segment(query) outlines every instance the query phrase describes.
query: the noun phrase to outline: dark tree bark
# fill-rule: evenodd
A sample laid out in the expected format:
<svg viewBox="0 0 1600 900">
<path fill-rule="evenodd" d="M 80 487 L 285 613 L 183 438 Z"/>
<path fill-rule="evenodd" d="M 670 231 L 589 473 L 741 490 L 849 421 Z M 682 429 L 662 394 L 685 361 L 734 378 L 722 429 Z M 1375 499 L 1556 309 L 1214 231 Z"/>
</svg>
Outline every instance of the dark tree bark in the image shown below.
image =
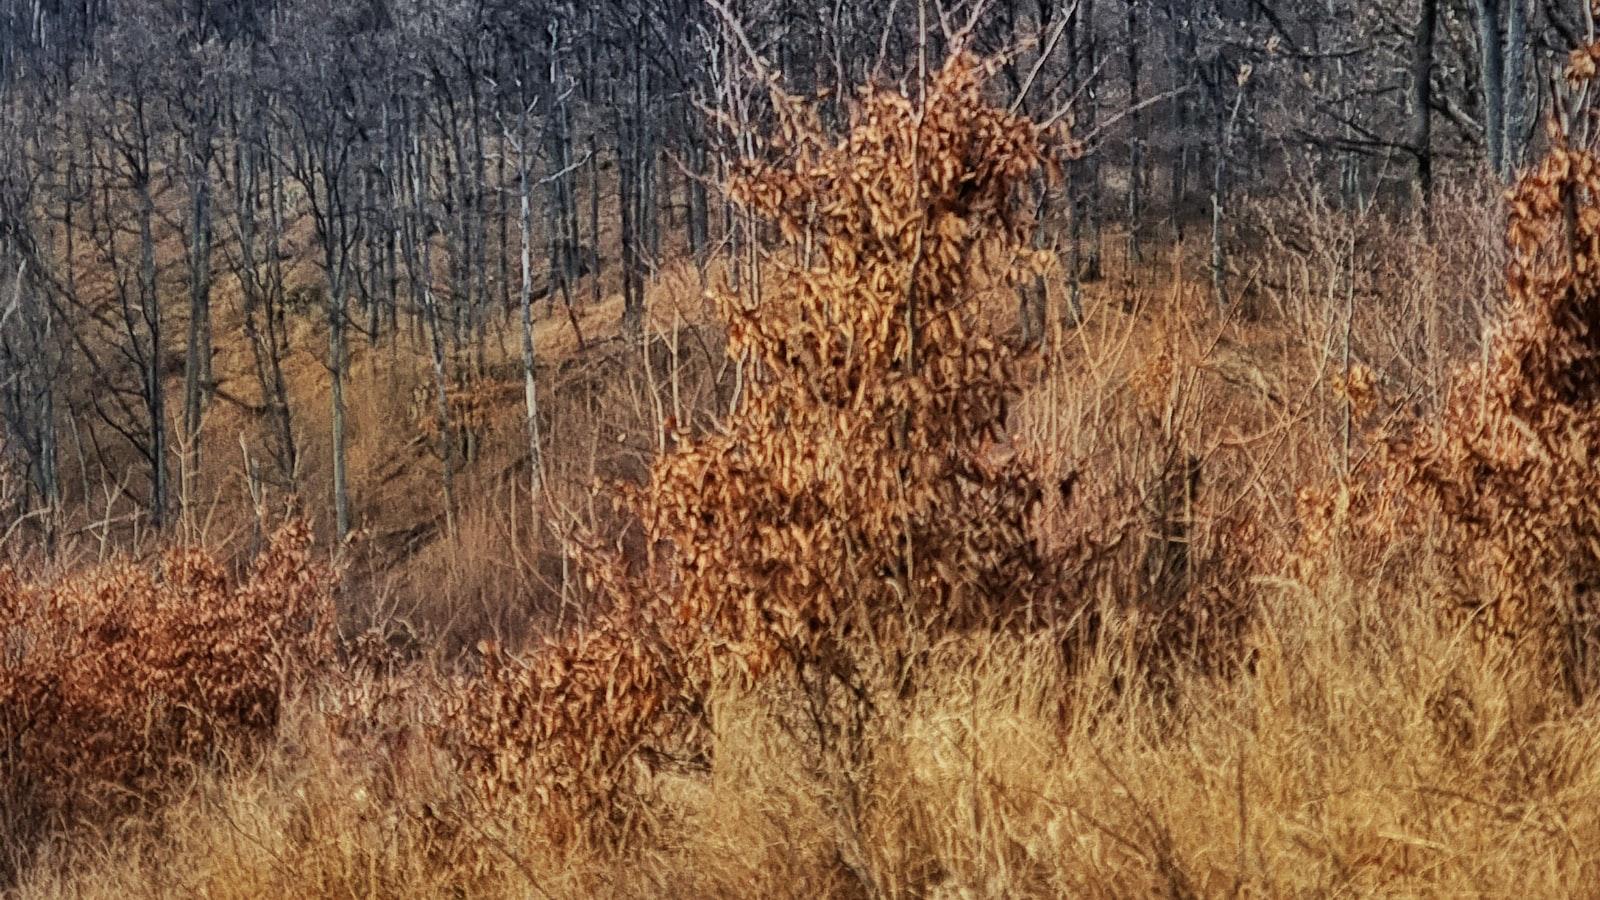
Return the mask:
<svg viewBox="0 0 1600 900">
<path fill-rule="evenodd" d="M 1434 51 L 1437 22 L 1437 0 L 1420 0 L 1417 24 L 1412 38 L 1411 55 L 1411 72 L 1412 114 L 1409 143 L 1414 157 L 1417 187 L 1425 204 L 1432 195 L 1434 178 L 1432 124 Z"/>
<path fill-rule="evenodd" d="M 1491 170 L 1499 176 L 1507 172 L 1507 159 L 1505 146 L 1506 124 L 1506 88 L 1504 54 L 1500 28 L 1502 0 L 1474 0 L 1480 59 L 1480 79 L 1487 159 Z"/>
</svg>

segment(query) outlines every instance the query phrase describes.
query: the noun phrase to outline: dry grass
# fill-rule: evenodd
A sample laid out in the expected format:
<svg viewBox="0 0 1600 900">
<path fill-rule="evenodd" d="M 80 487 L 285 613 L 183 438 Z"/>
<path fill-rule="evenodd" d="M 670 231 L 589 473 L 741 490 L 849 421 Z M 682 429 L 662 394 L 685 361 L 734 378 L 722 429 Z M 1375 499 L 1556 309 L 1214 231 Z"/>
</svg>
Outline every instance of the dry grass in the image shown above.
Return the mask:
<svg viewBox="0 0 1600 900">
<path fill-rule="evenodd" d="M 1549 686 L 1533 668 L 1487 668 L 1469 640 L 1443 629 L 1409 598 L 1284 584 L 1280 607 L 1251 630 L 1255 672 L 1229 681 L 1185 678 L 1175 703 L 1135 688 L 1124 661 L 1107 651 L 1069 683 L 1045 643 L 998 637 L 944 645 L 922 672 L 914 698 L 883 697 L 863 754 L 848 771 L 819 771 L 812 749 L 783 725 L 786 705 L 760 690 L 729 688 L 716 694 L 715 768 L 704 777 L 664 776 L 652 782 L 643 838 L 624 847 L 551 849 L 545 820 L 487 812 L 475 805 L 443 766 L 411 747 L 341 745 L 312 706 L 298 708 L 274 755 L 230 777 L 203 781 L 147 831 L 82 840 L 34 869 L 23 897 L 268 896 L 1099 896 L 1560 896 L 1599 877 L 1600 726 L 1588 714 L 1540 715 Z"/>
</svg>

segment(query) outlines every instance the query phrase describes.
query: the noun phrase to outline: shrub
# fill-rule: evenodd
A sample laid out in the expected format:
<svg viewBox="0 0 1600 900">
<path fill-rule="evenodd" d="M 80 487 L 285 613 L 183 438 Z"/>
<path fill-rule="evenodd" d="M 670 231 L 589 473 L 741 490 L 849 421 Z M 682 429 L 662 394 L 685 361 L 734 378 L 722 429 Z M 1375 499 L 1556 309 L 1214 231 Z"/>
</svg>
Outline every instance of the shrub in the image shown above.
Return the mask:
<svg viewBox="0 0 1600 900">
<path fill-rule="evenodd" d="M 154 567 L 124 562 L 73 575 L 51 585 L 28 585 L 10 570 L 0 576 L 0 788 L 16 830 L 128 810 L 153 798 L 177 774 L 233 741 L 265 734 L 275 726 L 284 703 L 312 671 L 332 659 L 331 572 L 311 558 L 309 528 L 298 523 L 280 530 L 244 580 L 232 583 L 215 559 L 195 549 L 169 551 Z"/>
<path fill-rule="evenodd" d="M 1551 676 L 1577 698 L 1593 690 L 1600 659 L 1594 590 L 1600 583 L 1600 315 L 1600 211 L 1592 203 L 1600 193 L 1600 162 L 1593 145 L 1552 124 L 1553 149 L 1507 193 L 1509 250 L 1505 301 L 1490 330 L 1484 358 L 1459 370 L 1437 415 L 1398 415 L 1369 434 L 1375 449 L 1348 484 L 1302 491 L 1312 560 L 1322 564 L 1344 528 L 1356 531 L 1355 547 L 1408 548 L 1402 555 L 1410 567 L 1431 552 L 1441 565 L 1434 582 L 1435 603 L 1450 621 L 1469 625 L 1487 650 L 1543 659 Z M 1355 407 L 1372 405 L 1372 389 L 1354 380 L 1349 386 Z"/>
<path fill-rule="evenodd" d="M 865 92 L 842 140 L 832 140 L 811 120 L 806 103 L 774 92 L 782 126 L 766 145 L 775 162 L 750 161 L 731 178 L 730 196 L 773 225 L 781 241 L 763 262 L 779 275 L 758 300 L 724 288 L 710 297 L 728 332 L 728 355 L 749 368 L 747 393 L 713 434 L 675 433 L 675 446 L 654 463 L 645 486 L 620 489 L 644 536 L 642 560 L 597 554 L 590 573 L 614 605 L 523 661 L 486 646 L 486 676 L 467 683 L 443 726 L 444 738 L 488 792 L 584 804 L 619 787 L 642 744 L 658 748 L 698 716 L 708 685 L 722 672 L 756 679 L 778 668 L 802 678 L 816 713 L 824 713 L 830 684 L 859 688 L 865 669 L 891 662 L 883 674 L 899 680 L 926 635 L 1000 623 L 1063 624 L 1078 612 L 1063 565 L 1092 555 L 1092 542 L 1047 554 L 1031 528 L 1044 487 L 1005 446 L 1008 402 L 1018 389 L 1013 353 L 987 326 L 985 291 L 1007 292 L 1051 262 L 1028 245 L 1032 222 L 1022 193 L 1039 171 L 1054 169 L 1050 136 L 1036 125 L 985 102 L 990 66 L 958 53 L 931 79 L 921 104 L 889 91 Z"/>
</svg>

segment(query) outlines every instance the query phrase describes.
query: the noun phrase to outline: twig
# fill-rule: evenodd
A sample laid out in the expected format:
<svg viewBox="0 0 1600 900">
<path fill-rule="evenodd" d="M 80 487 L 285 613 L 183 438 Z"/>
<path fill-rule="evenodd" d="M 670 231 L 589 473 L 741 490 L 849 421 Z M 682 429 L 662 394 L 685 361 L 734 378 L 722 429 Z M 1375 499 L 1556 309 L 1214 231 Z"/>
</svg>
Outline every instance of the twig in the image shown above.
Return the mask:
<svg viewBox="0 0 1600 900">
<path fill-rule="evenodd" d="M 1025 102 L 1034 82 L 1062 36 L 1066 27 L 1077 13 L 1078 0 L 1073 0 L 1072 5 L 1067 9 L 1050 35 L 1031 69 L 1021 85 L 1016 96 L 1008 110 L 1009 114 L 1015 115 Z"/>
</svg>

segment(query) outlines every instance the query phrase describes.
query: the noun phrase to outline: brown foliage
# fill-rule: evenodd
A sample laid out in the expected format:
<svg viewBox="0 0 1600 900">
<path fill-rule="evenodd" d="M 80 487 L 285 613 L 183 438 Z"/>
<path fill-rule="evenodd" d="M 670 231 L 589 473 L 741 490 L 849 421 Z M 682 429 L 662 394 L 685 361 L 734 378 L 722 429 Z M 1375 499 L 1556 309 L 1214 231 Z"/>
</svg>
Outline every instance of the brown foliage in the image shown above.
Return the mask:
<svg viewBox="0 0 1600 900">
<path fill-rule="evenodd" d="M 444 722 L 443 737 L 488 792 L 572 803 L 606 795 L 627 771 L 627 760 L 643 743 L 672 732 L 668 712 L 694 712 L 719 670 L 757 677 L 779 665 L 849 681 L 856 672 L 841 648 L 862 643 L 890 655 L 911 651 L 913 636 L 1008 621 L 1042 623 L 1066 618 L 1064 559 L 1042 550 L 1031 528 L 1044 489 L 1006 446 L 1007 404 L 1018 388 L 1012 352 L 987 330 L 981 302 L 984 287 L 1005 288 L 1050 262 L 1027 247 L 1030 226 L 1019 192 L 1039 170 L 1053 168 L 1048 139 L 1037 126 L 986 103 L 982 90 L 991 68 L 959 54 L 930 80 L 923 104 L 887 91 L 865 93 L 842 140 L 831 140 L 809 120 L 804 103 L 778 95 L 783 125 L 768 147 L 781 162 L 751 162 L 731 180 L 731 196 L 777 227 L 782 245 L 765 262 L 783 276 L 757 301 L 723 288 L 710 296 L 729 333 L 728 354 L 752 369 L 749 392 L 715 432 L 693 439 L 686 433 L 653 465 L 646 486 L 621 490 L 645 537 L 642 561 L 598 556 L 590 571 L 614 605 L 524 661 L 487 646 L 485 678 L 470 682 Z"/>
<path fill-rule="evenodd" d="M 1048 609 L 1059 586 L 1053 566 L 1040 554 L 1027 526 L 1042 489 L 1012 456 L 989 451 L 1005 439 L 1007 402 L 1018 390 L 1011 352 L 986 332 L 980 306 L 980 272 L 999 280 L 1022 277 L 1030 224 L 1017 192 L 1048 161 L 1047 148 L 1034 124 L 984 104 L 981 89 L 987 71 L 974 59 L 957 57 L 932 81 L 924 108 L 895 93 L 872 94 L 855 114 L 846 140 L 831 145 L 792 116 L 779 147 L 794 147 L 781 165 L 756 165 L 733 181 L 732 194 L 778 227 L 792 253 L 781 260 L 786 276 L 755 305 L 730 290 L 712 296 L 729 329 L 729 353 L 757 365 L 757 385 L 720 432 L 683 446 L 656 463 L 649 488 L 632 498 L 651 544 L 671 548 L 660 556 L 677 624 L 695 629 L 710 621 L 729 659 L 760 673 L 782 648 L 806 657 L 854 609 L 870 629 L 901 622 L 964 624 L 1038 602 Z"/>
<path fill-rule="evenodd" d="M 1490 650 L 1533 655 L 1546 661 L 1576 697 L 1594 688 L 1596 627 L 1593 594 L 1600 572 L 1600 324 L 1600 211 L 1592 203 L 1600 193 L 1600 157 L 1552 125 L 1553 150 L 1507 194 L 1509 259 L 1505 303 L 1490 332 L 1486 358 L 1459 371 L 1436 417 L 1402 416 L 1373 432 L 1374 452 L 1350 483 L 1328 489 L 1307 489 L 1301 496 L 1313 561 L 1339 539 L 1338 530 L 1352 527 L 1368 547 L 1408 546 L 1413 562 L 1431 545 L 1442 565 L 1434 590 L 1448 621 L 1467 623 Z M 1372 386 L 1352 379 L 1349 389 L 1356 406 L 1371 405 Z"/>
<path fill-rule="evenodd" d="M 296 523 L 280 530 L 244 580 L 233 584 L 215 559 L 197 550 L 173 550 L 152 567 L 129 562 L 105 566 L 43 586 L 28 585 L 8 570 L 0 583 L 0 787 L 17 803 L 25 792 L 40 813 L 67 817 L 144 801 L 184 767 L 199 761 L 230 739 L 262 735 L 276 725 L 283 703 L 312 669 L 331 660 L 333 614 L 330 571 L 311 558 L 309 528 Z"/>
<path fill-rule="evenodd" d="M 489 376 L 472 373 L 455 379 L 446 394 L 447 426 L 460 446 L 453 451 L 463 457 L 471 459 L 474 448 L 495 425 L 508 420 L 507 411 L 515 410 L 522 399 L 523 388 L 520 382 L 496 379 Z M 442 450 L 436 384 L 430 382 L 414 387 L 409 411 L 410 423 L 417 433 L 437 451 Z"/>
</svg>

